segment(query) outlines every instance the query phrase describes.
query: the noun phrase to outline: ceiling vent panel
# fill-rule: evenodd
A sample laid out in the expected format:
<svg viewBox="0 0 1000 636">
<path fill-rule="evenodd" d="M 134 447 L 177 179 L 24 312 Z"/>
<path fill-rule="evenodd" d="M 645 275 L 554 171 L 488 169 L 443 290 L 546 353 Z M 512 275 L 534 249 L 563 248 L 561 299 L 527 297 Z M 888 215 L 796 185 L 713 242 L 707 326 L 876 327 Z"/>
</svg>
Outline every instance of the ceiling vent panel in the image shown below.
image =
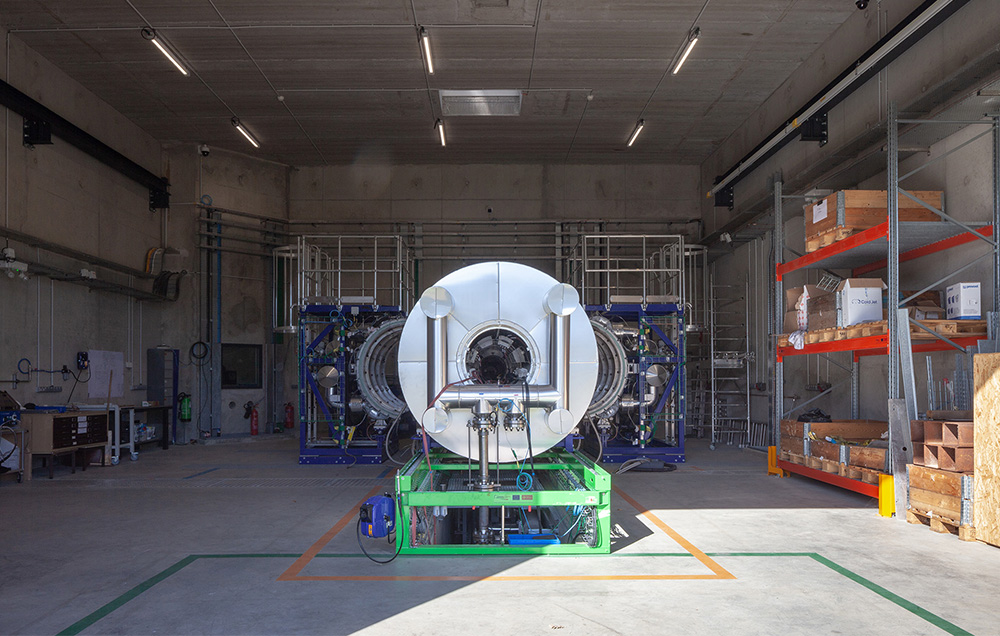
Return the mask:
<svg viewBox="0 0 1000 636">
<path fill-rule="evenodd" d="M 443 116 L 516 116 L 520 114 L 522 97 L 522 92 L 518 90 L 439 90 L 441 112 Z"/>
</svg>

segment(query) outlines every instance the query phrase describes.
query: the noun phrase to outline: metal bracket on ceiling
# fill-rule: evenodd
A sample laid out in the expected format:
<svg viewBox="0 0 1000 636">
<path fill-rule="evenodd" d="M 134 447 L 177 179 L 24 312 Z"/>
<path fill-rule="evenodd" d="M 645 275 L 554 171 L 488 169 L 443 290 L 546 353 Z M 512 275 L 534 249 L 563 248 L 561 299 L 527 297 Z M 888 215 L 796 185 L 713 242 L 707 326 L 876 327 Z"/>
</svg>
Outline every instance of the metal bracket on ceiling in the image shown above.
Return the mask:
<svg viewBox="0 0 1000 636">
<path fill-rule="evenodd" d="M 51 133 L 51 126 L 48 121 L 24 117 L 23 124 L 23 137 L 22 142 L 24 146 L 30 149 L 37 145 L 41 145 L 52 144 Z"/>
<path fill-rule="evenodd" d="M 730 210 L 734 210 L 734 190 L 733 185 L 729 185 L 717 191 L 714 196 L 714 207 L 725 207 Z M 719 175 L 716 179 L 716 183 L 718 183 L 723 179 Z"/>
<path fill-rule="evenodd" d="M 824 112 L 813 116 L 805 121 L 800 127 L 801 133 L 800 140 L 810 142 L 819 142 L 820 147 L 826 146 L 828 139 L 828 115 Z"/>
<path fill-rule="evenodd" d="M 150 212 L 154 212 L 158 209 L 168 209 L 170 194 L 166 187 L 170 184 L 164 178 L 162 188 L 149 188 L 149 208 Z"/>
</svg>

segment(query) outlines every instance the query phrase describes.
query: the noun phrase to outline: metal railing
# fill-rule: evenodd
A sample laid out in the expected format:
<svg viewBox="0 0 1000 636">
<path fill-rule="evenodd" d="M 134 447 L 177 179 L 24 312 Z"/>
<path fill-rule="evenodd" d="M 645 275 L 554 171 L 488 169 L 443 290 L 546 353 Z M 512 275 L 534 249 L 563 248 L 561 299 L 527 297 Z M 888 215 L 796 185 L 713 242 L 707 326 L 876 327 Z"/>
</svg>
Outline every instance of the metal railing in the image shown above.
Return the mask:
<svg viewBox="0 0 1000 636">
<path fill-rule="evenodd" d="M 370 305 L 374 307 L 394 306 L 409 309 L 414 297 L 414 262 L 412 252 L 400 235 L 303 235 L 297 237 L 296 256 L 298 271 L 298 302 L 303 305 L 317 304 L 342 305 Z"/>
<path fill-rule="evenodd" d="M 584 235 L 579 243 L 575 260 L 573 284 L 580 289 L 584 303 L 590 305 L 604 305 L 616 303 L 633 303 L 645 305 L 651 303 L 674 303 L 683 306 L 686 296 L 684 236 L 679 235 L 617 234 Z"/>
</svg>

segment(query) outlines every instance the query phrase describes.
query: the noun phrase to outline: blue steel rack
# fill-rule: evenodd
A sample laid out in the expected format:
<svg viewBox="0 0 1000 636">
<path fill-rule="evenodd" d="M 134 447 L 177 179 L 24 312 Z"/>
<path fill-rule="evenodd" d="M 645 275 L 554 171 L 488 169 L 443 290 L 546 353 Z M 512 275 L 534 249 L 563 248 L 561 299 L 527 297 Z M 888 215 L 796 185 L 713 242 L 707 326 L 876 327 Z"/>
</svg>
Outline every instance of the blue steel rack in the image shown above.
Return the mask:
<svg viewBox="0 0 1000 636">
<path fill-rule="evenodd" d="M 636 440 L 617 439 L 605 433 L 600 434 L 603 447 L 602 461 L 606 463 L 621 463 L 631 459 L 644 458 L 671 463 L 683 463 L 685 459 L 684 439 L 685 435 L 686 363 L 685 318 L 683 307 L 673 303 L 650 303 L 645 305 L 635 304 L 587 305 L 587 313 L 623 319 L 638 326 L 637 353 L 628 356 L 629 365 L 635 365 L 635 395 L 639 402 L 639 433 Z M 648 386 L 647 371 L 655 365 L 665 366 L 670 375 L 654 404 L 646 404 L 644 400 Z M 669 324 L 674 325 L 675 337 L 663 328 Z M 664 439 L 655 438 L 656 433 L 664 434 Z"/>
<path fill-rule="evenodd" d="M 386 434 L 376 432 L 371 439 L 353 441 L 348 421 L 348 356 L 346 331 L 355 315 L 381 313 L 400 313 L 399 306 L 375 307 L 371 305 L 307 305 L 299 308 L 299 386 L 300 464 L 381 464 L 385 459 Z M 332 410 L 323 394 L 323 390 L 316 382 L 313 372 L 323 366 L 333 366 L 338 373 L 340 403 Z M 329 346 L 334 343 L 337 347 L 331 351 Z"/>
</svg>

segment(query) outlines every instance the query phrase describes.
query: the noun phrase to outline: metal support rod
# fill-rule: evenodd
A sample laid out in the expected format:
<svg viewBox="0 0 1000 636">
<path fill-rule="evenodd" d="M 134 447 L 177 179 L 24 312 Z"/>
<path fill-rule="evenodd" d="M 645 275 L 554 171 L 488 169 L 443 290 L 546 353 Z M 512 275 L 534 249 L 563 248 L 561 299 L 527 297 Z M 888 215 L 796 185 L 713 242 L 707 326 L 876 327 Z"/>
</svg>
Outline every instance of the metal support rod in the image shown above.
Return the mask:
<svg viewBox="0 0 1000 636">
<path fill-rule="evenodd" d="M 889 352 L 888 383 L 888 399 L 896 399 L 900 397 L 899 378 L 899 350 L 894 344 L 898 340 L 899 320 L 896 310 L 899 297 L 899 251 L 898 184 L 898 128 L 896 102 L 890 102 L 888 110 L 887 123 L 888 134 L 887 145 L 887 185 L 888 243 L 887 266 L 889 311 L 888 312 Z"/>
<path fill-rule="evenodd" d="M 797 411 L 827 395 L 834 391 L 834 390 L 848 382 L 846 378 L 815 396 L 783 413 L 783 417 L 787 417 L 791 414 Z"/>
<path fill-rule="evenodd" d="M 819 357 L 824 359 L 841 369 L 850 372 L 851 368 L 840 363 L 833 359 L 829 356 L 825 354 L 818 354 Z"/>
<path fill-rule="evenodd" d="M 945 152 L 940 155 L 929 160 L 899 178 L 899 181 L 902 182 L 917 173 L 953 154 L 982 137 L 991 131 L 986 130 L 963 143 Z M 899 123 L 904 123 L 902 119 Z"/>
<path fill-rule="evenodd" d="M 917 419 L 916 388 L 910 332 L 907 322 L 908 318 L 908 311 L 905 307 L 897 309 L 899 327 L 897 344 L 900 356 L 901 370 L 901 380 L 906 406 L 908 422 Z"/>
<path fill-rule="evenodd" d="M 905 316 L 909 324 L 913 324 L 927 332 L 956 349 L 963 352 L 966 350 L 947 338 L 929 328 L 918 321 L 908 316 Z M 898 310 L 901 312 L 906 311 L 904 307 Z M 903 320 L 903 314 L 900 313 L 900 320 Z M 909 333 L 908 323 L 906 332 Z M 909 336 L 907 336 L 907 340 L 909 343 Z"/>
<path fill-rule="evenodd" d="M 852 419 L 860 419 L 860 362 L 857 360 L 853 360 L 851 367 L 851 415 Z"/>
<path fill-rule="evenodd" d="M 899 304 L 904 306 L 912 300 L 918 297 L 925 292 L 932 289 L 972 267 L 981 260 L 993 254 L 989 252 L 978 257 L 957 270 L 953 271 L 931 284 L 926 286 L 922 289 L 901 300 Z"/>
<path fill-rule="evenodd" d="M 968 233 L 972 234 L 977 238 L 986 242 L 992 246 L 996 244 L 994 240 L 979 233 L 972 227 L 958 220 L 929 204 L 921 200 L 903 188 L 898 188 L 898 193 L 903 195 L 927 209 L 933 212 L 944 220 L 965 229 Z"/>
</svg>

